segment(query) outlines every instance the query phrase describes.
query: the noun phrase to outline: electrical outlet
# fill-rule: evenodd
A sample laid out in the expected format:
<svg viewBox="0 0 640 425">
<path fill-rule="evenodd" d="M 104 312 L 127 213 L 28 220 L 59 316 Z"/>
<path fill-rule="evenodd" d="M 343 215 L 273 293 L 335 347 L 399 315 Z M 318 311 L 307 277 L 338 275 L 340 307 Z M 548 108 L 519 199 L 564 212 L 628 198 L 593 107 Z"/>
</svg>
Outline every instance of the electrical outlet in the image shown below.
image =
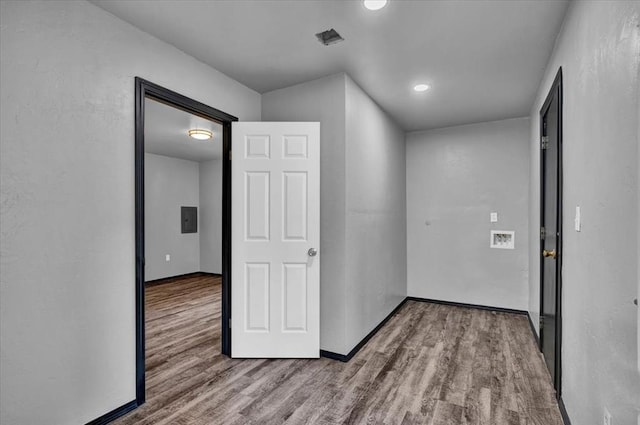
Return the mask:
<svg viewBox="0 0 640 425">
<path fill-rule="evenodd" d="M 166 254 L 165 259 L 166 262 L 169 262 L 171 258 L 170 259 L 170 254 Z"/>
<path fill-rule="evenodd" d="M 613 425 L 612 418 L 612 417 L 607 408 L 605 406 L 604 410 L 603 421 L 603 425 Z"/>
<path fill-rule="evenodd" d="M 496 212 L 491 212 L 490 215 L 490 222 L 494 223 L 497 222 L 498 222 L 498 213 Z"/>
</svg>

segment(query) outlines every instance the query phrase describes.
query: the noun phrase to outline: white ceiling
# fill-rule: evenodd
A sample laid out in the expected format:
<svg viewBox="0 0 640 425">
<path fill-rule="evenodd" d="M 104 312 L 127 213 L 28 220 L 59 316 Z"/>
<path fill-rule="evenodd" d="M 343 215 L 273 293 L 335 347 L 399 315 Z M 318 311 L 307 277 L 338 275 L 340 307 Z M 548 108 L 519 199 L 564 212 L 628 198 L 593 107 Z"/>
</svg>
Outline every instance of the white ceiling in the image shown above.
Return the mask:
<svg viewBox="0 0 640 425">
<path fill-rule="evenodd" d="M 200 162 L 222 158 L 222 125 L 148 98 L 145 101 L 145 152 Z M 197 140 L 188 136 L 188 130 L 194 128 L 211 130 L 214 136 L 208 140 Z"/>
<path fill-rule="evenodd" d="M 298 0 L 286 1 L 255 0 L 237 1 L 192 1 L 92 0 L 95 4 L 206 63 L 255 90 L 262 93 L 339 72 L 346 72 L 406 130 L 427 129 L 528 115 L 532 103 L 568 3 L 564 0 L 474 1 L 425 1 L 391 0 L 386 7 L 376 12 L 368 11 L 359 0 L 329 1 Z M 341 43 L 325 47 L 317 41 L 314 34 L 334 27 L 346 40 Z M 411 88 L 422 81 L 433 87 L 425 93 L 415 93 Z"/>
</svg>

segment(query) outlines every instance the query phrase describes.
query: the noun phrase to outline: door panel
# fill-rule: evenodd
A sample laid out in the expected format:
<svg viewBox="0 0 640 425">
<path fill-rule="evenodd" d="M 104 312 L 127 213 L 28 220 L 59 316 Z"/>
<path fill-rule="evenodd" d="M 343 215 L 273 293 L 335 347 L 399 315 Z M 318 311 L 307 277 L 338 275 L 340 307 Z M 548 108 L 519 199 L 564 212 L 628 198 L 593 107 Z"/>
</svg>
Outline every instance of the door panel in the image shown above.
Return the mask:
<svg viewBox="0 0 640 425">
<path fill-rule="evenodd" d="M 308 214 L 307 207 L 307 172 L 284 172 L 283 179 L 283 240 L 292 241 L 307 241 L 307 218 Z"/>
<path fill-rule="evenodd" d="M 270 158 L 270 137 L 267 135 L 248 135 L 245 139 L 245 157 L 253 159 Z"/>
<path fill-rule="evenodd" d="M 245 175 L 245 194 L 246 198 L 245 205 L 245 214 L 247 222 L 245 229 L 246 234 L 245 239 L 248 241 L 265 240 L 269 240 L 270 232 L 270 176 L 269 172 L 247 172 Z"/>
<path fill-rule="evenodd" d="M 319 257 L 311 250 L 319 248 L 319 211 L 320 207 L 319 182 L 319 123 L 233 123 L 232 158 L 232 357 L 280 357 L 319 358 Z"/>
<path fill-rule="evenodd" d="M 244 275 L 246 300 L 245 301 L 245 315 L 246 313 L 245 326 L 246 330 L 250 332 L 269 332 L 270 286 L 270 265 L 267 263 L 245 263 L 245 277 Z"/>
<path fill-rule="evenodd" d="M 305 332 L 307 328 L 306 324 L 307 320 L 306 302 L 308 281 L 307 276 L 307 267 L 306 263 L 287 263 L 283 265 L 283 326 L 283 332 L 300 331 Z"/>
<path fill-rule="evenodd" d="M 542 243 L 543 251 L 552 252 L 558 252 L 557 235 L 557 186 L 558 182 L 557 127 L 557 99 L 555 95 L 543 120 L 546 128 L 547 148 L 543 150 L 544 154 L 544 179 L 545 183 L 543 192 L 544 200 L 544 219 L 545 237 Z M 557 282 L 556 273 L 557 262 L 555 258 L 543 255 L 542 260 L 543 268 L 543 280 L 542 327 L 542 346 L 544 357 L 553 380 L 555 376 L 556 301 Z"/>
<path fill-rule="evenodd" d="M 541 292 L 540 339 L 541 349 L 555 388 L 559 394 L 560 390 L 561 366 L 561 279 L 562 241 L 562 133 L 562 104 L 561 71 L 557 77 L 541 111 L 541 231 Z"/>
</svg>

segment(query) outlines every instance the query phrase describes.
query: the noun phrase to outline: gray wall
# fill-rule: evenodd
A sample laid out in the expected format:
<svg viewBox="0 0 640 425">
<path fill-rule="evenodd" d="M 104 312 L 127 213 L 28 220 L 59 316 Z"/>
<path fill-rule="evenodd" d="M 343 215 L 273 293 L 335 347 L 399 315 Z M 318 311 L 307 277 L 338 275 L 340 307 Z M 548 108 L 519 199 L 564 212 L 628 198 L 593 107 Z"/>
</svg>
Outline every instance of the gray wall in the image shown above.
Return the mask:
<svg viewBox="0 0 640 425">
<path fill-rule="evenodd" d="M 246 120 L 260 120 L 260 95 L 178 50 L 84 1 L 1 2 L 0 7 L 0 180 L 1 184 L 0 235 L 1 244 L 0 275 L 0 423 L 16 425 L 83 424 L 135 398 L 134 237 L 134 76 L 140 76 Z"/>
<path fill-rule="evenodd" d="M 563 66 L 564 112 L 564 184 L 563 317 L 563 398 L 573 424 L 602 423 L 604 406 L 613 414 L 613 424 L 630 424 L 636 421 L 640 404 L 640 377 L 637 366 L 638 308 L 631 302 L 638 294 L 638 143 L 638 117 L 640 28 L 640 2 L 573 2 L 570 6 L 531 111 L 530 234 L 533 238 L 539 230 L 539 111 L 559 67 Z M 535 324 L 539 315 L 539 252 L 535 246 L 530 255 L 530 310 Z M 575 232 L 573 224 L 575 207 L 580 205 L 582 213 L 582 232 Z"/>
<path fill-rule="evenodd" d="M 405 134 L 393 121 L 348 75 L 346 81 L 346 279 L 346 353 L 356 345 L 396 307 L 405 298 L 407 291 L 406 263 L 407 259 L 406 238 Z"/>
<path fill-rule="evenodd" d="M 199 220 L 200 242 L 200 271 L 211 273 L 221 274 L 222 242 L 222 160 L 212 160 L 199 163 L 200 192 L 199 197 L 200 201 Z"/>
<path fill-rule="evenodd" d="M 264 121 L 320 121 L 321 159 L 321 195 L 320 228 L 321 238 L 320 245 L 321 265 L 320 302 L 321 314 L 320 343 L 322 349 L 340 353 L 348 352 L 346 340 L 346 330 L 344 325 L 346 320 L 345 280 L 346 272 L 345 247 L 345 122 L 345 84 L 346 78 L 344 74 L 338 74 L 302 84 L 262 94 L 262 117 Z"/>
<path fill-rule="evenodd" d="M 202 230 L 201 225 L 196 233 L 181 234 L 181 206 L 192 206 L 199 207 L 200 189 L 198 162 L 152 154 L 145 153 L 145 277 L 146 281 L 200 271 L 200 241 Z M 166 253 L 170 255 L 170 262 L 165 261 Z M 199 217 L 203 210 L 199 208 Z"/>
<path fill-rule="evenodd" d="M 519 118 L 407 134 L 407 241 L 408 295 L 442 300 L 526 310 L 528 305 L 528 218 L 529 118 Z M 490 234 L 492 230 L 515 230 L 515 250 L 489 248 Z M 490 223 L 490 212 L 498 212 L 498 223 Z"/>
<path fill-rule="evenodd" d="M 404 145 L 402 132 L 376 104 L 345 74 L 338 74 L 317 80 L 264 94 L 262 100 L 262 113 L 264 121 L 320 121 L 321 128 L 321 348 L 345 355 L 404 298 L 406 291 Z"/>
<path fill-rule="evenodd" d="M 222 191 L 222 160 L 199 162 L 145 153 L 145 277 L 146 281 L 200 271 L 221 274 Z M 180 226 L 180 206 L 198 206 L 198 233 L 182 234 Z M 170 261 L 166 262 L 165 255 L 170 254 Z"/>
</svg>

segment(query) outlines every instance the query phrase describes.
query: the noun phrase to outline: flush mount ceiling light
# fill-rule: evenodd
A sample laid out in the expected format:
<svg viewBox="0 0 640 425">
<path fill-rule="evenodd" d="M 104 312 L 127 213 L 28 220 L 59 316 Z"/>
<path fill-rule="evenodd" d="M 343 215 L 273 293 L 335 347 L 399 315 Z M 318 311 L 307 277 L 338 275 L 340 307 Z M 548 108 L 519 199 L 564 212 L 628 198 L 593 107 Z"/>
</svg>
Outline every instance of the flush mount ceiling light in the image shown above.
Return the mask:
<svg viewBox="0 0 640 425">
<path fill-rule="evenodd" d="M 188 135 L 193 138 L 199 140 L 207 140 L 212 138 L 212 132 L 208 130 L 202 129 L 190 129 L 192 130 L 188 130 Z"/>
<path fill-rule="evenodd" d="M 417 92 L 422 92 L 426 91 L 431 87 L 427 84 L 418 84 L 414 86 L 414 90 Z"/>
<path fill-rule="evenodd" d="M 374 11 L 379 10 L 386 6 L 386 5 L 388 1 L 386 0 L 364 0 L 363 2 L 365 7 L 370 10 Z"/>
</svg>

